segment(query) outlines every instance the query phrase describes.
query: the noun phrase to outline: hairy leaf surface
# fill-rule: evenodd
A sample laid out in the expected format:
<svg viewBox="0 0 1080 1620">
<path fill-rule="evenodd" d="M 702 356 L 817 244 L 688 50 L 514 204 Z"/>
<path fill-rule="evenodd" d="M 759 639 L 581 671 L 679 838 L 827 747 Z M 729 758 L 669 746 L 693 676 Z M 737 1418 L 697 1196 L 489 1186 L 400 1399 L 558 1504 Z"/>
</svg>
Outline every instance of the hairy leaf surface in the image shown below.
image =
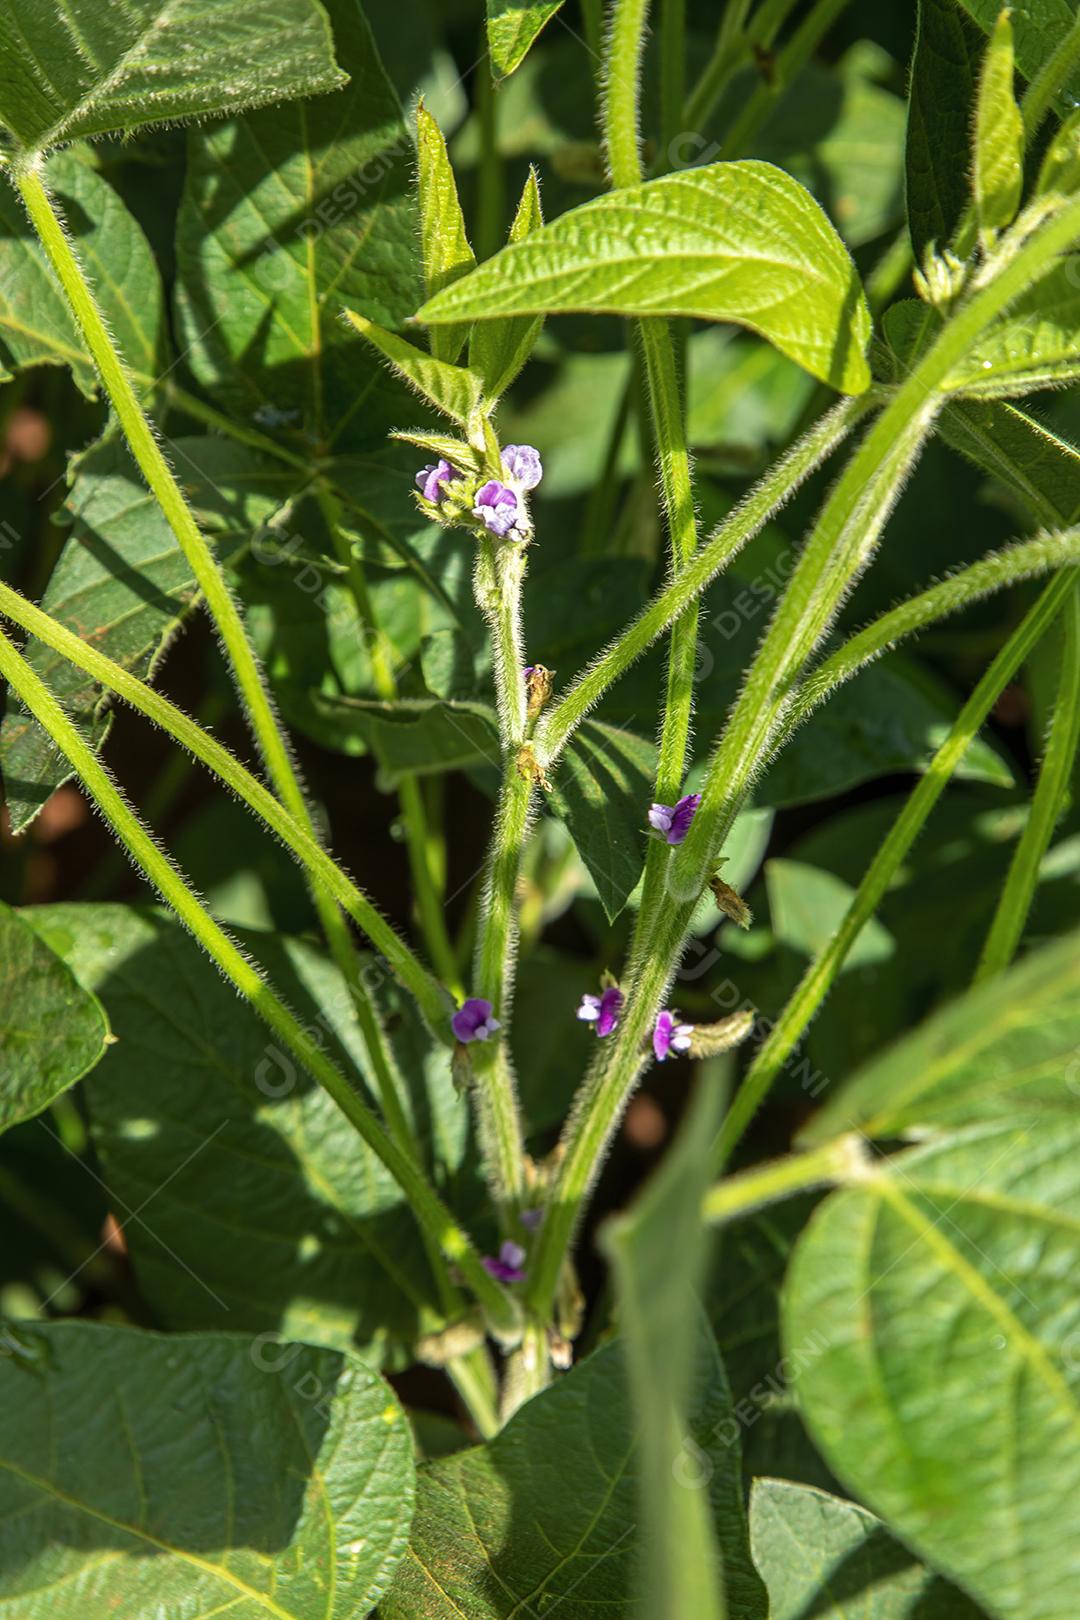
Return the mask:
<svg viewBox="0 0 1080 1620">
<path fill-rule="evenodd" d="M 209 115 L 334 88 L 345 82 L 333 59 L 333 44 L 325 12 L 316 0 L 235 0 L 225 8 L 213 0 L 127 0 L 121 5 L 80 6 L 48 0 L 6 0 L 0 8 L 0 120 L 25 149 L 39 151 L 77 139 L 184 117 Z"/>
</svg>

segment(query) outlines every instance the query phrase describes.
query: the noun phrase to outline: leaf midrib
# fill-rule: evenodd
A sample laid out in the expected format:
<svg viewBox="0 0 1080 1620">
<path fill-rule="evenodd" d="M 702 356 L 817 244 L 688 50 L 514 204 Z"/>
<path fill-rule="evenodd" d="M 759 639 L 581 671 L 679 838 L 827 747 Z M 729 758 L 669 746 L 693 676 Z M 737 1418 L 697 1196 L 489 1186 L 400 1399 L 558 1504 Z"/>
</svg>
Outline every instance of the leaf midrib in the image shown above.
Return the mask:
<svg viewBox="0 0 1080 1620">
<path fill-rule="evenodd" d="M 83 1502 L 63 1491 L 52 1482 L 25 1470 L 5 1457 L 0 1457 L 0 1468 L 47 1498 L 122 1533 L 163 1553 L 173 1556 L 230 1586 L 242 1596 L 253 1601 L 278 1620 L 296 1620 L 295 1613 L 282 1607 L 269 1595 L 258 1590 L 223 1566 L 190 1551 L 174 1545 L 137 1526 L 131 1525 Z"/>
</svg>

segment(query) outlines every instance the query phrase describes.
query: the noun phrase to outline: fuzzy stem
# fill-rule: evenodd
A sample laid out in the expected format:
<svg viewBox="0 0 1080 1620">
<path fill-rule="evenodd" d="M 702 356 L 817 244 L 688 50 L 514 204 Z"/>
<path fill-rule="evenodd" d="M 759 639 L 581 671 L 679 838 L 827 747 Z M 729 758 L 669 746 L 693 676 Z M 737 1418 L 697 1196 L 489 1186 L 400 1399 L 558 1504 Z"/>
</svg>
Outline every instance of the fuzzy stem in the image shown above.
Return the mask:
<svg viewBox="0 0 1080 1620">
<path fill-rule="evenodd" d="M 771 467 L 754 488 L 705 541 L 677 577 L 664 586 L 638 616 L 559 697 L 542 718 L 535 736 L 538 756 L 545 765 L 553 763 L 583 719 L 616 680 L 659 638 L 709 585 L 744 545 L 748 543 L 826 460 L 876 401 L 849 398 L 822 416 L 806 435 Z"/>
<path fill-rule="evenodd" d="M 246 712 L 277 793 L 291 816 L 315 838 L 314 822 L 236 602 L 217 563 L 190 510 L 137 397 L 130 376 L 114 344 L 76 254 L 36 166 L 13 169 L 12 178 L 94 360 L 129 447 L 188 562 L 225 649 Z M 360 984 L 354 944 L 349 927 L 336 905 L 317 887 L 311 891 L 332 954 L 350 986 L 354 1004 L 359 1010 L 367 998 Z M 365 1040 L 378 1040 L 374 1010 L 364 1006 L 359 1015 Z"/>
<path fill-rule="evenodd" d="M 159 693 L 0 581 L 0 613 L 43 642 L 148 718 L 204 764 L 274 832 L 331 898 L 351 916 L 402 984 L 413 994 L 433 1033 L 446 1044 L 453 1044 L 449 1029 L 450 1004 L 443 990 L 362 892 L 299 822 L 292 818 L 277 798 L 215 738 Z"/>
<path fill-rule="evenodd" d="M 1072 773 L 1080 743 L 1080 586 L 1075 584 L 1063 610 L 1061 664 L 1055 702 L 1044 757 L 1027 820 L 1013 858 L 974 978 L 976 983 L 1005 969 L 1013 959 L 1032 905 L 1039 878 L 1039 869 L 1069 795 Z"/>
<path fill-rule="evenodd" d="M 484 1309 L 494 1330 L 511 1335 L 517 1332 L 517 1312 L 514 1303 L 487 1272 L 469 1238 L 429 1184 L 420 1168 L 389 1134 L 343 1074 L 278 997 L 266 980 L 204 907 L 170 857 L 161 850 L 117 788 L 106 768 L 52 693 L 4 634 L 0 631 L 0 674 L 68 760 L 137 868 L 158 891 L 214 963 L 300 1063 L 327 1092 L 402 1189 L 419 1224 L 447 1263 L 456 1266 Z"/>
<path fill-rule="evenodd" d="M 533 782 L 520 757 L 528 727 L 521 634 L 521 594 L 526 563 L 525 547 L 484 538 L 480 541 L 475 574 L 475 600 L 490 629 L 503 758 L 503 774 L 485 872 L 474 966 L 475 993 L 491 1002 L 496 1017 L 505 1025 L 509 1011 L 516 940 L 517 881 L 533 795 Z M 524 1140 L 505 1026 L 494 1044 L 472 1047 L 475 1096 L 483 1155 L 503 1221 L 507 1227 L 524 1187 Z"/>
<path fill-rule="evenodd" d="M 998 654 L 963 707 L 946 738 L 878 850 L 835 933 L 805 973 L 747 1073 L 716 1141 L 717 1168 L 725 1164 L 831 987 L 854 943 L 882 900 L 896 872 L 1004 688 L 1060 612 L 1076 585 L 1070 570 L 1052 580 Z"/>
<path fill-rule="evenodd" d="M 415 777 L 405 776 L 397 787 L 422 933 L 433 963 L 450 992 L 460 999 L 464 996 L 432 866 L 427 818 L 419 783 Z M 331 493 L 322 494 L 320 501 L 340 561 L 345 570 L 359 619 L 373 632 L 373 641 L 369 649 L 375 686 L 380 698 L 393 702 L 400 693 L 386 638 L 376 620 L 362 562 L 340 527 Z"/>
<path fill-rule="evenodd" d="M 650 935 L 639 932 L 628 969 L 626 1009 L 619 1029 L 595 1061 L 562 1138 L 560 1167 L 551 1184 L 527 1293 L 530 1308 L 541 1317 L 550 1311 L 560 1270 L 613 1131 L 645 1061 L 644 1041 L 680 958 L 693 909 L 715 865 L 722 841 L 758 770 L 764 765 L 791 699 L 797 675 L 829 629 L 847 593 L 867 564 L 907 473 L 947 396 L 941 390 L 949 375 L 991 321 L 1044 274 L 1080 233 L 1080 199 L 1074 199 L 1017 250 L 1006 239 L 1000 272 L 960 306 L 868 432 L 825 503 L 758 651 L 707 774 L 703 801 L 683 848 L 673 852 L 668 878 L 669 906 L 655 914 Z"/>
<path fill-rule="evenodd" d="M 699 547 L 684 410 L 669 322 L 649 317 L 634 322 L 644 358 L 649 415 L 656 452 L 662 498 L 670 539 L 671 573 L 676 582 Z M 616 189 L 642 180 L 638 99 L 648 0 L 616 0 L 607 69 L 607 95 L 604 108 L 606 143 L 612 182 Z M 655 790 L 657 801 L 673 804 L 681 792 L 691 728 L 700 604 L 696 595 L 688 600 L 670 630 L 666 692 L 658 749 Z M 667 849 L 654 841 L 647 852 L 641 911 L 647 920 L 662 901 Z M 675 9 L 680 0 L 666 0 L 662 18 Z M 665 110 L 674 118 L 666 94 L 672 87 L 665 85 Z M 679 87 L 682 82 L 682 42 L 680 33 Z M 673 45 L 664 37 L 665 57 Z"/>
<path fill-rule="evenodd" d="M 904 638 L 994 592 L 1066 565 L 1080 563 L 1080 526 L 1019 542 L 987 556 L 893 608 L 850 637 L 816 667 L 802 685 L 783 726 L 779 748 L 793 730 L 837 689 Z"/>
<path fill-rule="evenodd" d="M 703 1199 L 702 1216 L 707 1223 L 719 1223 L 740 1217 L 793 1194 L 841 1182 L 858 1175 L 864 1163 L 865 1151 L 861 1137 L 856 1134 L 835 1139 L 823 1147 L 762 1164 L 729 1177 L 710 1188 Z"/>
</svg>

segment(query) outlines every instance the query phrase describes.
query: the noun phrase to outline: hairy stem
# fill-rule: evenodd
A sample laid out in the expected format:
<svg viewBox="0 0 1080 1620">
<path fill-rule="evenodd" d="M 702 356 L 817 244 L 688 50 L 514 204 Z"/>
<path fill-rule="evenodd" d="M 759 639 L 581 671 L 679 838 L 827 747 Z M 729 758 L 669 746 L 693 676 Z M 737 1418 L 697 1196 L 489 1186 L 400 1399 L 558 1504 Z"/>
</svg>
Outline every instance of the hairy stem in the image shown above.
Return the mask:
<svg viewBox="0 0 1080 1620">
<path fill-rule="evenodd" d="M 303 825 L 293 819 L 277 798 L 249 771 L 224 746 L 166 698 L 0 581 L 0 613 L 60 654 L 157 725 L 204 764 L 276 834 L 326 893 L 352 917 L 398 980 L 413 994 L 433 1033 L 449 1045 L 452 1041 L 449 1030 L 450 1003 L 443 990 L 374 906 Z"/>
<path fill-rule="evenodd" d="M 681 616 L 688 604 L 701 594 L 738 552 L 749 542 L 828 458 L 875 402 L 864 399 L 847 399 L 829 411 L 767 473 L 695 553 L 680 573 L 664 586 L 638 616 L 561 695 L 542 718 L 534 737 L 539 758 L 546 764 L 553 764 L 582 720 L 616 680 Z"/>
<path fill-rule="evenodd" d="M 521 636 L 521 595 L 526 563 L 525 547 L 482 539 L 478 552 L 474 585 L 477 604 L 488 625 L 491 637 L 502 750 L 502 779 L 491 840 L 486 858 L 474 966 L 474 993 L 491 1002 L 494 1013 L 504 1026 L 509 1012 L 516 941 L 517 884 L 533 793 L 533 781 L 521 756 L 528 725 L 524 675 L 525 657 Z M 475 1097 L 483 1157 L 505 1228 L 521 1196 L 524 1174 L 524 1139 L 505 1027 L 493 1043 L 472 1046 Z"/>
<path fill-rule="evenodd" d="M 513 1336 L 517 1330 L 517 1308 L 484 1267 L 469 1238 L 439 1198 L 411 1156 L 394 1140 L 343 1074 L 288 1009 L 261 974 L 204 907 L 169 856 L 161 850 L 118 789 L 103 764 L 59 702 L 6 637 L 0 631 L 0 674 L 67 759 L 137 868 L 156 889 L 214 963 L 312 1077 L 319 1082 L 402 1189 L 417 1220 L 447 1265 L 455 1265 L 484 1309 L 494 1330 Z"/>
<path fill-rule="evenodd" d="M 227 654 L 245 710 L 276 791 L 292 817 L 316 837 L 310 810 L 239 610 L 221 570 L 195 520 L 136 395 L 132 381 L 110 335 L 77 256 L 36 166 L 12 170 L 12 177 L 93 358 L 130 449 L 187 560 Z M 377 1040 L 376 1017 L 361 986 L 352 934 L 337 906 L 317 887 L 311 891 L 332 955 L 351 987 L 365 1041 Z"/>
<path fill-rule="evenodd" d="M 1063 608 L 1061 666 L 1046 748 L 1028 817 L 1011 864 L 975 975 L 976 982 L 1003 971 L 1012 960 L 1021 939 L 1038 883 L 1040 866 L 1069 797 L 1072 774 L 1080 741 L 1080 585 L 1075 584 Z"/>
<path fill-rule="evenodd" d="M 1006 240 L 999 272 L 959 307 L 864 437 L 824 506 L 753 661 L 744 686 L 707 771 L 703 801 L 683 847 L 673 852 L 668 871 L 668 907 L 657 910 L 648 933 L 638 931 L 626 978 L 627 999 L 622 1024 L 595 1061 L 562 1139 L 559 1169 L 551 1184 L 530 1278 L 529 1305 L 538 1315 L 550 1311 L 561 1267 L 612 1134 L 646 1060 L 645 1040 L 681 955 L 694 906 L 714 868 L 724 839 L 757 771 L 764 766 L 793 697 L 798 674 L 830 628 L 848 591 L 867 565 L 904 480 L 947 397 L 942 389 L 951 372 L 990 322 L 1051 268 L 1080 232 L 1080 199 L 1074 199 L 1017 250 Z"/>
<path fill-rule="evenodd" d="M 419 783 L 415 777 L 404 776 L 397 788 L 421 930 L 435 968 L 453 996 L 464 996 L 432 865 L 427 817 Z M 339 558 L 345 570 L 359 619 L 372 633 L 369 650 L 375 687 L 382 700 L 393 701 L 400 695 L 389 644 L 376 620 L 362 562 L 339 524 L 331 493 L 322 494 L 320 501 Z"/>
<path fill-rule="evenodd" d="M 1004 688 L 1060 612 L 1076 585 L 1070 570 L 1052 580 L 985 672 L 876 854 L 834 935 L 805 973 L 747 1073 L 721 1129 L 716 1146 L 718 1169 L 727 1161 L 832 986 L 854 942 L 879 905 L 899 867 Z"/>
<path fill-rule="evenodd" d="M 727 1178 L 710 1188 L 703 1199 L 702 1216 L 706 1222 L 717 1224 L 738 1217 L 794 1194 L 845 1181 L 859 1174 L 865 1163 L 863 1140 L 856 1134 L 835 1139 L 823 1147 L 762 1164 Z"/>
<path fill-rule="evenodd" d="M 785 720 L 780 746 L 793 729 L 837 689 L 902 640 L 995 591 L 1071 563 L 1080 563 L 1080 527 L 1016 543 L 990 554 L 885 613 L 845 641 L 812 671 L 801 687 Z"/>
</svg>

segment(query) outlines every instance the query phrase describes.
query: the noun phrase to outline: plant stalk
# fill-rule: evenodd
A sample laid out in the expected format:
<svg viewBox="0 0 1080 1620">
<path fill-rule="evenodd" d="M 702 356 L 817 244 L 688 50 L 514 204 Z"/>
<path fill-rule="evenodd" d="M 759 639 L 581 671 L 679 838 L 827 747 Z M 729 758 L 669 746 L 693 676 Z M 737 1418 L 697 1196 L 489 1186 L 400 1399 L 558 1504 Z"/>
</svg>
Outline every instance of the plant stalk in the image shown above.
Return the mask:
<svg viewBox="0 0 1080 1620">
<path fill-rule="evenodd" d="M 725 1164 L 831 988 L 853 944 L 878 907 L 898 869 L 1000 695 L 1076 589 L 1071 569 L 1052 579 L 983 675 L 877 852 L 835 933 L 804 975 L 745 1076 L 719 1134 L 716 1146 L 717 1169 Z"/>
<path fill-rule="evenodd" d="M 1061 664 L 1054 708 L 1047 739 L 1046 749 L 1026 823 L 1017 846 L 974 977 L 976 983 L 1006 969 L 1016 953 L 1035 897 L 1041 863 L 1070 794 L 1071 780 L 1080 744 L 1080 585 L 1075 583 L 1063 609 Z"/>
<path fill-rule="evenodd" d="M 0 676 L 62 751 L 136 867 L 156 889 L 214 963 L 312 1077 L 319 1082 L 402 1189 L 416 1218 L 447 1265 L 456 1266 L 486 1313 L 493 1330 L 514 1337 L 518 1328 L 517 1306 L 487 1272 L 466 1233 L 429 1184 L 422 1170 L 391 1136 L 342 1073 L 279 998 L 263 976 L 207 911 L 169 856 L 160 849 L 114 783 L 108 771 L 53 694 L 0 631 Z"/>
</svg>

